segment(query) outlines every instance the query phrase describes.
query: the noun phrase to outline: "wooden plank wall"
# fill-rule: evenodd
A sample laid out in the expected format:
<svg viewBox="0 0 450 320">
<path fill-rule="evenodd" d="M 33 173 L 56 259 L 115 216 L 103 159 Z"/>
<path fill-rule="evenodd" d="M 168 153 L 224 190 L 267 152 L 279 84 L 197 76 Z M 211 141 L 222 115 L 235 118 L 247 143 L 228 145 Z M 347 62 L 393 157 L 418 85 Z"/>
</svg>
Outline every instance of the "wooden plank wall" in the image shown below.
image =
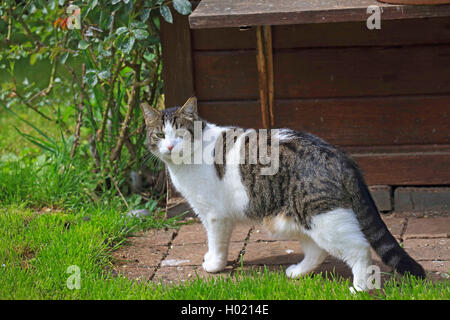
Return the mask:
<svg viewBox="0 0 450 320">
<path fill-rule="evenodd" d="M 450 20 L 446 18 L 382 21 L 381 30 L 368 30 L 363 22 L 276 26 L 272 26 L 275 94 L 274 117 L 276 126 L 308 131 L 340 146 L 354 157 L 365 172 L 368 184 L 411 185 L 435 185 L 450 184 Z M 205 119 L 219 124 L 261 128 L 256 61 L 256 40 L 254 27 L 242 32 L 239 28 L 213 29 L 190 30 L 190 58 L 192 62 L 193 77 L 185 80 L 189 90 L 193 90 L 199 99 L 199 112 Z M 175 68 L 165 65 L 166 72 L 176 73 Z M 166 87 L 174 86 L 166 80 Z"/>
</svg>

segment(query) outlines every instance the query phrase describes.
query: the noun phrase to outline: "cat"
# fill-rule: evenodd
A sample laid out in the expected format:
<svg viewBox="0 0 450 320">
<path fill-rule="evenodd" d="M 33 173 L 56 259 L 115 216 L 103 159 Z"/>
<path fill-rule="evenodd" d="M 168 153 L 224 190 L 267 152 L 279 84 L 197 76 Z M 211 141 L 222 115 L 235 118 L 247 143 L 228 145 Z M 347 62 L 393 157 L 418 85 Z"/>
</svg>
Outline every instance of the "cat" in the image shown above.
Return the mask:
<svg viewBox="0 0 450 320">
<path fill-rule="evenodd" d="M 343 152 L 314 135 L 289 129 L 272 130 L 267 133 L 267 145 L 277 145 L 278 170 L 273 174 L 261 174 L 261 169 L 267 165 L 248 161 L 251 154 L 260 152 L 261 144 L 252 145 L 247 137 L 255 133 L 254 129 L 243 129 L 231 139 L 226 140 L 227 134 L 238 128 L 219 126 L 208 122 L 198 116 L 196 97 L 191 97 L 183 106 L 160 111 L 151 107 L 146 103 L 141 104 L 147 131 L 147 149 L 165 163 L 174 186 L 188 202 L 203 224 L 207 232 L 208 248 L 202 267 L 208 272 L 218 272 L 224 269 L 227 263 L 228 247 L 233 226 L 240 221 L 261 222 L 275 239 L 299 239 L 304 253 L 303 261 L 286 268 L 287 277 L 296 278 L 313 271 L 318 266 L 330 255 L 342 260 L 351 268 L 353 275 L 353 291 L 368 291 L 368 269 L 371 264 L 371 246 L 384 262 L 402 274 L 408 273 L 425 279 L 425 270 L 402 249 L 385 225 L 368 190 L 362 173 L 355 162 Z M 212 156 L 214 161 L 186 162 L 175 161 L 173 155 L 177 152 L 182 159 L 193 161 L 196 152 L 202 156 Z M 244 153 L 246 161 L 232 161 Z"/>
</svg>

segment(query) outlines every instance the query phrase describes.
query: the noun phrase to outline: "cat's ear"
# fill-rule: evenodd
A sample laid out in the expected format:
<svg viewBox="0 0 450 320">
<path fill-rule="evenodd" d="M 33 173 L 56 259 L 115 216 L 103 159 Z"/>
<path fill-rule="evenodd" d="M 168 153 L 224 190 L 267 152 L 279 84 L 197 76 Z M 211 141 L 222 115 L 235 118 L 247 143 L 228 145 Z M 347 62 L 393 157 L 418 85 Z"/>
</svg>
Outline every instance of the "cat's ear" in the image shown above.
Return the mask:
<svg viewBox="0 0 450 320">
<path fill-rule="evenodd" d="M 150 106 L 148 103 L 144 102 L 140 105 L 141 107 L 146 125 L 150 125 L 154 123 L 157 119 L 161 118 L 162 112 Z"/>
<path fill-rule="evenodd" d="M 193 96 L 192 98 L 191 96 L 181 108 L 177 110 L 177 114 L 178 113 L 192 114 L 197 113 L 197 98 Z"/>
</svg>

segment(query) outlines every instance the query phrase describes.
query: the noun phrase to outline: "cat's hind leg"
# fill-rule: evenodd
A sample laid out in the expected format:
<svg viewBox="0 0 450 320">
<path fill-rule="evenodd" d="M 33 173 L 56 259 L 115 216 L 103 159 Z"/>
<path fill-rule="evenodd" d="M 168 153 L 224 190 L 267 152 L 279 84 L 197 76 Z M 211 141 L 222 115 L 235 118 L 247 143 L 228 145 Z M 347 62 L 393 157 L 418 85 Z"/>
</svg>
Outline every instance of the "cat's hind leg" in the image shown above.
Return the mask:
<svg viewBox="0 0 450 320">
<path fill-rule="evenodd" d="M 358 222 L 352 210 L 348 209 L 339 208 L 334 210 L 314 216 L 311 223 L 311 230 L 305 231 L 318 245 L 332 255 L 346 262 L 352 270 L 353 276 L 353 290 L 358 291 L 364 291 L 368 289 L 368 280 L 369 276 L 368 269 L 371 264 L 371 258 L 370 245 L 363 235 Z"/>
<path fill-rule="evenodd" d="M 304 259 L 300 263 L 289 266 L 286 271 L 286 275 L 291 278 L 296 278 L 306 274 L 312 271 L 322 263 L 328 255 L 328 253 L 317 245 L 311 238 L 305 235 L 301 240 L 302 251 L 304 252 Z"/>
<path fill-rule="evenodd" d="M 287 276 L 293 278 L 299 277 L 312 271 L 319 265 L 322 263 L 327 256 L 327 252 L 320 247 L 309 236 L 302 232 L 302 228 L 293 217 L 282 213 L 278 215 L 267 217 L 263 220 L 264 226 L 272 237 L 279 240 L 300 240 L 303 252 L 304 252 L 304 258 L 300 263 L 289 266 L 286 270 Z"/>
</svg>

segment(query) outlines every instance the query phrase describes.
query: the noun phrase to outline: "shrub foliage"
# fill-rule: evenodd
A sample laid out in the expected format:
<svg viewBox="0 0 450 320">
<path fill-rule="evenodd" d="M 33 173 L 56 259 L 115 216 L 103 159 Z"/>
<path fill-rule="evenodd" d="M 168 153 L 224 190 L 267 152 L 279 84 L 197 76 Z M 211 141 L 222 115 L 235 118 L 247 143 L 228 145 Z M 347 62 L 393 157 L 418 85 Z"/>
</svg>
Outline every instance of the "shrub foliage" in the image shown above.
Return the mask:
<svg viewBox="0 0 450 320">
<path fill-rule="evenodd" d="M 126 174 L 133 170 L 137 172 L 142 169 L 142 164 L 146 157 L 144 124 L 139 106 L 142 100 L 156 107 L 163 108 L 163 100 L 161 72 L 160 19 L 173 23 L 173 10 L 185 15 L 190 13 L 192 9 L 189 0 L 133 0 L 93 0 L 89 1 L 39 0 L 18 1 L 4 0 L 0 7 L 0 29 L 1 33 L 0 66 L 8 81 L 2 81 L 0 99 L 4 111 L 16 115 L 15 108 L 19 106 L 32 109 L 37 117 L 43 117 L 60 128 L 62 140 L 66 147 L 62 148 L 46 134 L 45 128 L 32 127 L 36 133 L 32 135 L 23 133 L 24 137 L 48 152 L 56 153 L 66 149 L 71 158 L 83 156 L 91 162 L 92 171 L 98 174 L 99 189 L 122 187 Z M 48 66 L 37 81 L 30 81 L 31 76 L 20 76 L 17 66 L 25 61 L 30 65 L 30 70 L 41 62 Z"/>
</svg>

